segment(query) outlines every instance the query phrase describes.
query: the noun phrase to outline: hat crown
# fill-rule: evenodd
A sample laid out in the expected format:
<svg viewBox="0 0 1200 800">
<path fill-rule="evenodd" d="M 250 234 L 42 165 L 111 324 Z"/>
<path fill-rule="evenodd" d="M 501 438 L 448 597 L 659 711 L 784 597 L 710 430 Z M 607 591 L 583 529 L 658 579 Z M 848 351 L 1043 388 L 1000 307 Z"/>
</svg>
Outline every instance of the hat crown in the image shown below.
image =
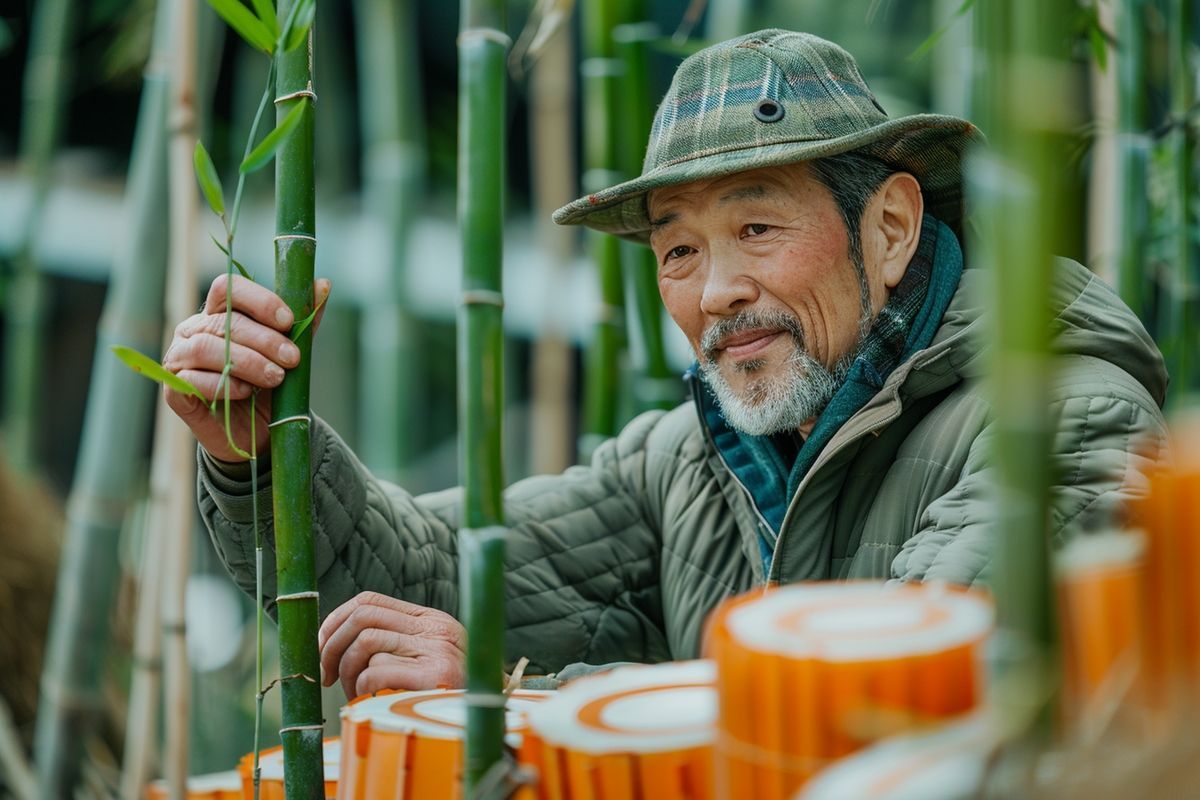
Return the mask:
<svg viewBox="0 0 1200 800">
<path fill-rule="evenodd" d="M 655 116 L 642 174 L 686 161 L 718 153 L 782 143 L 832 139 L 870 128 L 887 120 L 887 116 L 864 80 L 853 57 L 841 47 L 811 34 L 773 29 L 748 34 L 704 49 L 682 61 Z"/>
</svg>

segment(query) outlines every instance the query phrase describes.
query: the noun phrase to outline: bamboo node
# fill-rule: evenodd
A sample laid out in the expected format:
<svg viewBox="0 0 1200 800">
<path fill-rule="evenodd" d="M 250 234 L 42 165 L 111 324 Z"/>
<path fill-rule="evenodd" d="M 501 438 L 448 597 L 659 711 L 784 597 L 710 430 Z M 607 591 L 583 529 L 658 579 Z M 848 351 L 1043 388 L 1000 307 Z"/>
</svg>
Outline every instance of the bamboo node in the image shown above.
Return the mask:
<svg viewBox="0 0 1200 800">
<path fill-rule="evenodd" d="M 298 592 L 276 596 L 276 603 L 295 600 L 314 599 L 319 599 L 319 592 L 315 591 Z"/>
<path fill-rule="evenodd" d="M 315 105 L 317 97 L 310 84 L 308 88 L 280 96 L 275 98 L 273 102 L 277 105 L 284 102 L 304 97 L 309 98 Z"/>
<path fill-rule="evenodd" d="M 320 731 L 324 730 L 323 722 L 317 724 L 301 725 L 287 726 L 279 729 L 279 733 L 281 736 L 286 733 L 293 732 L 298 732 L 315 730 Z"/>
<path fill-rule="evenodd" d="M 462 695 L 463 702 L 468 706 L 488 708 L 503 708 L 506 704 L 508 697 L 505 693 L 475 692 L 467 692 Z"/>
<path fill-rule="evenodd" d="M 306 414 L 302 415 L 296 415 L 285 417 L 269 423 L 268 428 L 273 428 L 277 426 L 292 422 L 302 421 L 311 423 L 311 419 L 309 415 Z M 316 596 L 315 592 L 311 593 Z"/>
<path fill-rule="evenodd" d="M 460 48 L 472 40 L 479 39 L 490 41 L 500 44 L 506 49 L 510 48 L 512 44 L 512 40 L 508 35 L 501 31 L 493 28 L 478 27 L 476 28 L 467 28 L 462 30 L 457 38 L 456 43 Z"/>
<path fill-rule="evenodd" d="M 317 240 L 315 236 L 307 234 L 283 234 L 281 235 L 277 235 L 273 237 L 273 241 L 288 240 L 298 239 L 311 241 L 315 243 Z"/>
<path fill-rule="evenodd" d="M 477 289 L 464 291 L 461 295 L 460 299 L 461 305 L 490 305 L 502 308 L 504 307 L 504 302 L 503 293 L 490 290 Z"/>
<path fill-rule="evenodd" d="M 269 682 L 257 695 L 258 698 L 264 698 L 268 692 L 276 686 L 282 684 L 284 681 L 300 679 L 314 684 L 318 684 L 318 680 L 304 673 L 295 673 L 288 675 L 279 677 Z"/>
</svg>

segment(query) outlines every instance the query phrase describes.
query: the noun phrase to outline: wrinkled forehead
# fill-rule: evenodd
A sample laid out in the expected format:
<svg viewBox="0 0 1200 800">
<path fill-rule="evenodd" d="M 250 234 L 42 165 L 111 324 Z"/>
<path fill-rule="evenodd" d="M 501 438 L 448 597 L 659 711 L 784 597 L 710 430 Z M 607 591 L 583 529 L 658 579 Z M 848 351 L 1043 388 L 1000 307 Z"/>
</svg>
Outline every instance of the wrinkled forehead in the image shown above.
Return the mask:
<svg viewBox="0 0 1200 800">
<path fill-rule="evenodd" d="M 710 203 L 720 204 L 751 200 L 783 202 L 794 196 L 802 184 L 812 178 L 807 164 L 800 162 L 794 164 L 739 172 L 724 176 L 659 188 L 647 193 L 645 202 L 651 227 L 651 234 L 678 218 L 679 213 Z"/>
</svg>

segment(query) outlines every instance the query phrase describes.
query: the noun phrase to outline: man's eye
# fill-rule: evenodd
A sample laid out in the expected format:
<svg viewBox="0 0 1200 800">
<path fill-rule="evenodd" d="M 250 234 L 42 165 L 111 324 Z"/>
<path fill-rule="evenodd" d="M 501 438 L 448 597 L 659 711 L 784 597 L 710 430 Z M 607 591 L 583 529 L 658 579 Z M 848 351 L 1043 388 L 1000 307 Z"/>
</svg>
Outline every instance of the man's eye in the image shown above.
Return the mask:
<svg viewBox="0 0 1200 800">
<path fill-rule="evenodd" d="M 745 226 L 744 235 L 757 236 L 764 234 L 769 230 L 771 226 L 763 223 L 752 223 Z"/>
<path fill-rule="evenodd" d="M 664 263 L 673 259 L 682 258 L 694 251 L 690 246 L 677 246 L 667 252 L 664 259 Z"/>
</svg>

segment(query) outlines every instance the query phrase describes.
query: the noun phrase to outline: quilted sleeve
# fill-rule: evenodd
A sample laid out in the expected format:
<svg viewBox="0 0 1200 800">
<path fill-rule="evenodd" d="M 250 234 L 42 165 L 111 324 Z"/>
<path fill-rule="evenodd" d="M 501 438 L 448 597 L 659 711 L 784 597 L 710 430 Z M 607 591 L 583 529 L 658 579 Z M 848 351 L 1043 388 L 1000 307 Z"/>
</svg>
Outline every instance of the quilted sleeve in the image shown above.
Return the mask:
<svg viewBox="0 0 1200 800">
<path fill-rule="evenodd" d="M 1051 408 L 1057 423 L 1051 466 L 1056 482 L 1052 489 L 1052 540 L 1057 545 L 1074 532 L 1118 521 L 1126 502 L 1145 491 L 1144 476 L 1151 463 L 1166 453 L 1166 429 L 1162 414 L 1146 394 L 1108 386 L 1106 393 L 1075 395 L 1057 401 Z M 987 425 L 973 443 L 957 485 L 929 505 L 921 516 L 916 533 L 905 543 L 892 562 L 893 581 L 942 580 L 964 584 L 987 580 L 994 546 L 991 505 L 994 500 L 994 476 L 989 454 L 994 440 L 994 424 Z"/>
<path fill-rule="evenodd" d="M 645 495 L 644 443 L 662 413 L 651 413 L 635 419 L 620 436 L 599 447 L 590 466 L 572 468 L 561 475 L 530 478 L 512 485 L 505 495 L 508 526 L 506 610 L 510 661 L 528 655 L 532 672 L 550 672 L 572 662 L 651 661 L 670 657 L 663 632 L 659 583 L 659 527 Z M 415 497 L 394 485 L 375 479 L 325 423 L 315 419 L 312 430 L 314 527 L 321 617 L 359 592 L 371 590 L 457 614 L 458 600 L 456 537 L 462 493 L 458 488 Z M 232 478 L 200 452 L 199 507 L 221 559 L 242 590 L 254 593 L 254 537 L 249 482 Z M 271 611 L 275 590 L 270 474 L 262 478 L 258 501 L 268 552 L 264 567 L 264 589 Z"/>
</svg>

